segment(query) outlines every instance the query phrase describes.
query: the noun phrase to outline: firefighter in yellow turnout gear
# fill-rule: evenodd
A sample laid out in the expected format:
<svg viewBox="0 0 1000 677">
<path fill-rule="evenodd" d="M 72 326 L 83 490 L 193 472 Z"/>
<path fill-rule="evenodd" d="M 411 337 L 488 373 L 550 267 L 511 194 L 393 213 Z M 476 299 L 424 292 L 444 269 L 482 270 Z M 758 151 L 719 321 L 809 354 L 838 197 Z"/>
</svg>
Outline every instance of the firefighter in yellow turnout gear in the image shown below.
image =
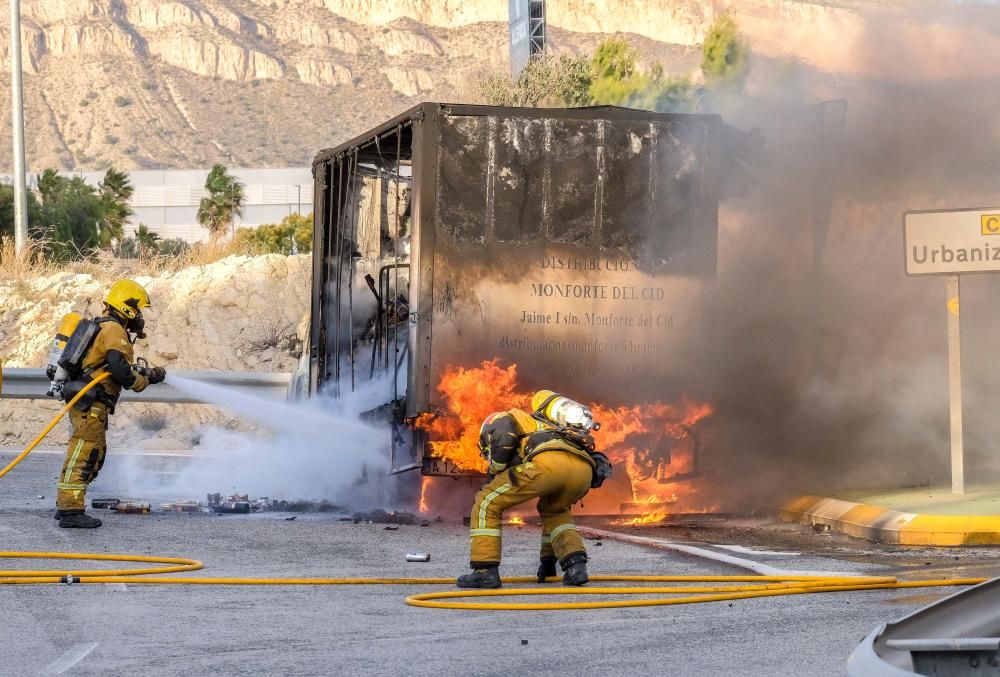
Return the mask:
<svg viewBox="0 0 1000 677">
<path fill-rule="evenodd" d="M 100 318 L 96 318 L 97 332 L 82 360 L 80 377 L 65 387 L 63 395 L 67 402 L 97 370 L 107 370 L 112 376 L 90 390 L 94 397 L 85 396 L 70 412 L 72 431 L 65 460 L 59 475 L 57 487 L 57 517 L 61 528 L 95 528 L 101 526 L 101 521 L 84 513 L 87 487 L 97 476 L 103 466 L 107 449 L 106 436 L 109 415 L 113 413 L 123 387 L 138 392 L 144 390 L 149 384 L 163 382 L 166 370 L 157 367 L 151 368 L 134 364 L 133 341 L 145 337 L 142 309 L 150 306 L 149 295 L 142 286 L 131 280 L 119 280 L 112 285 L 104 302 L 105 312 Z"/>
<path fill-rule="evenodd" d="M 596 427 L 587 408 L 551 391 L 543 390 L 532 396 L 532 414 L 516 408 L 490 415 L 481 428 L 480 447 L 490 464 L 489 473 L 493 478 L 477 494 L 470 518 L 471 558 L 472 573 L 458 577 L 457 586 L 464 588 L 500 588 L 501 528 L 503 514 L 507 509 L 538 497 L 537 509 L 542 520 L 542 538 L 538 582 L 555 575 L 557 560 L 564 571 L 563 583 L 569 585 L 582 585 L 588 582 L 586 549 L 572 519 L 571 506 L 610 475 L 611 466 L 604 454 L 594 451 L 594 441 L 588 432 Z"/>
</svg>

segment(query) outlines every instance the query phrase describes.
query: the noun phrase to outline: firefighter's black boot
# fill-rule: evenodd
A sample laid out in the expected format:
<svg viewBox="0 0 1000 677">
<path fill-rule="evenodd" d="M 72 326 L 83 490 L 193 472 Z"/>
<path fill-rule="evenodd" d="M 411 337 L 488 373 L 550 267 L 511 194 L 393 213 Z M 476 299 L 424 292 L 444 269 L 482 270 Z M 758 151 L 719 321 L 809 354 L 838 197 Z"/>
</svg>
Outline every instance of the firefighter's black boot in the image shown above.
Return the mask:
<svg viewBox="0 0 1000 677">
<path fill-rule="evenodd" d="M 60 511 L 59 515 L 59 526 L 62 528 L 76 528 L 91 529 L 100 527 L 102 523 L 101 519 L 94 518 L 87 515 L 81 510 L 76 511 Z"/>
<path fill-rule="evenodd" d="M 537 582 L 542 583 L 546 582 L 546 579 L 557 575 L 556 565 L 557 559 L 554 555 L 540 558 L 540 564 L 537 573 Z"/>
<path fill-rule="evenodd" d="M 474 568 L 472 573 L 459 576 L 456 582 L 457 586 L 461 588 L 501 588 L 501 580 L 497 565 Z"/>
<path fill-rule="evenodd" d="M 586 564 L 588 560 L 586 553 L 578 552 L 566 556 L 560 563 L 564 572 L 563 581 L 563 585 L 581 586 L 589 582 L 589 578 Z"/>
</svg>

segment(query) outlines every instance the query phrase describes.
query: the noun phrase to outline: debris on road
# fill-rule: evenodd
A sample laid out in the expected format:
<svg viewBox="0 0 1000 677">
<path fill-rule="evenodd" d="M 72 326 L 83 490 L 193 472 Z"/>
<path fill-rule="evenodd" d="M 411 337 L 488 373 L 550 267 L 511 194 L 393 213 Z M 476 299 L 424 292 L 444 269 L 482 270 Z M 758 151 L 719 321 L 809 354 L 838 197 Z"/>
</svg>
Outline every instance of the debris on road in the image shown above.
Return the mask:
<svg viewBox="0 0 1000 677">
<path fill-rule="evenodd" d="M 197 501 L 191 500 L 187 501 L 180 501 L 162 504 L 160 507 L 165 512 L 207 512 L 207 509 Z"/>
<path fill-rule="evenodd" d="M 355 524 L 362 522 L 381 524 L 390 524 L 413 525 L 420 523 L 420 519 L 417 515 L 407 512 L 390 512 L 380 509 L 376 509 L 371 511 L 355 513 L 353 519 Z"/>
<path fill-rule="evenodd" d="M 150 503 L 132 502 L 119 502 L 111 508 L 116 512 L 123 514 L 146 514 L 150 513 L 151 507 Z"/>
<path fill-rule="evenodd" d="M 251 512 L 251 505 L 248 495 L 242 495 L 234 494 L 224 499 L 220 493 L 212 493 L 207 496 L 208 507 L 215 513 L 224 514 L 247 514 Z"/>
<path fill-rule="evenodd" d="M 91 501 L 92 508 L 97 509 L 113 510 L 121 501 L 117 498 L 96 498 Z"/>
</svg>

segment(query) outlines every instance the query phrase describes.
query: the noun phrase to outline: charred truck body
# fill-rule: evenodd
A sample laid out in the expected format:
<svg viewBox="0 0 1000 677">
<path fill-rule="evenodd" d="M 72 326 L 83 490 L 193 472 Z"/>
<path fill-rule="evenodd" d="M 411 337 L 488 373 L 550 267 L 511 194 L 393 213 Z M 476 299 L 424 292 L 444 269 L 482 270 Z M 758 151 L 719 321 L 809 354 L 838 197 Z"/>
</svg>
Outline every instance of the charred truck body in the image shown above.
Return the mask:
<svg viewBox="0 0 1000 677">
<path fill-rule="evenodd" d="M 582 402 L 604 402 L 614 406 L 705 393 L 709 304 L 716 271 L 718 194 L 717 147 L 722 121 L 715 115 L 658 114 L 621 108 L 529 109 L 424 103 L 342 146 L 320 152 L 313 163 L 315 236 L 310 352 L 293 384 L 301 396 L 324 392 L 339 398 L 361 389 L 380 388 L 385 406 L 375 412 L 392 421 L 392 470 L 422 469 L 425 475 L 462 472 L 455 464 L 432 459 L 417 418 L 447 408 L 439 386 L 448 369 L 477 367 L 485 361 L 516 366 L 519 389 L 552 388 Z"/>
</svg>

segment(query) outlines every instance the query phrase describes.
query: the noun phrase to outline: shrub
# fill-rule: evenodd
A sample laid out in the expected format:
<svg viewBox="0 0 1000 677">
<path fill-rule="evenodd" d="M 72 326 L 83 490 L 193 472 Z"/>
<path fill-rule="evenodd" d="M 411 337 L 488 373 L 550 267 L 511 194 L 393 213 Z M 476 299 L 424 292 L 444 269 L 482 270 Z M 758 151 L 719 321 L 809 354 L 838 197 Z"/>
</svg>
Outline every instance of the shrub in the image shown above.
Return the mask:
<svg viewBox="0 0 1000 677">
<path fill-rule="evenodd" d="M 590 68 L 586 59 L 562 55 L 558 58 L 548 57 L 532 59 L 525 66 L 517 79 L 513 82 L 509 75 L 496 73 L 483 78 L 479 83 L 479 95 L 490 104 L 506 106 L 537 106 L 545 104 L 577 106 L 589 104 Z"/>
<path fill-rule="evenodd" d="M 159 242 L 158 251 L 161 256 L 168 257 L 178 257 L 189 251 L 191 247 L 190 243 L 180 238 L 168 238 Z"/>
<path fill-rule="evenodd" d="M 239 228 L 235 233 L 234 243 L 245 248 L 252 253 L 258 255 L 274 253 L 288 255 L 299 253 L 310 253 L 312 246 L 313 223 L 311 215 L 303 215 L 295 213 L 288 216 L 279 224 L 267 224 L 254 228 Z"/>
</svg>

